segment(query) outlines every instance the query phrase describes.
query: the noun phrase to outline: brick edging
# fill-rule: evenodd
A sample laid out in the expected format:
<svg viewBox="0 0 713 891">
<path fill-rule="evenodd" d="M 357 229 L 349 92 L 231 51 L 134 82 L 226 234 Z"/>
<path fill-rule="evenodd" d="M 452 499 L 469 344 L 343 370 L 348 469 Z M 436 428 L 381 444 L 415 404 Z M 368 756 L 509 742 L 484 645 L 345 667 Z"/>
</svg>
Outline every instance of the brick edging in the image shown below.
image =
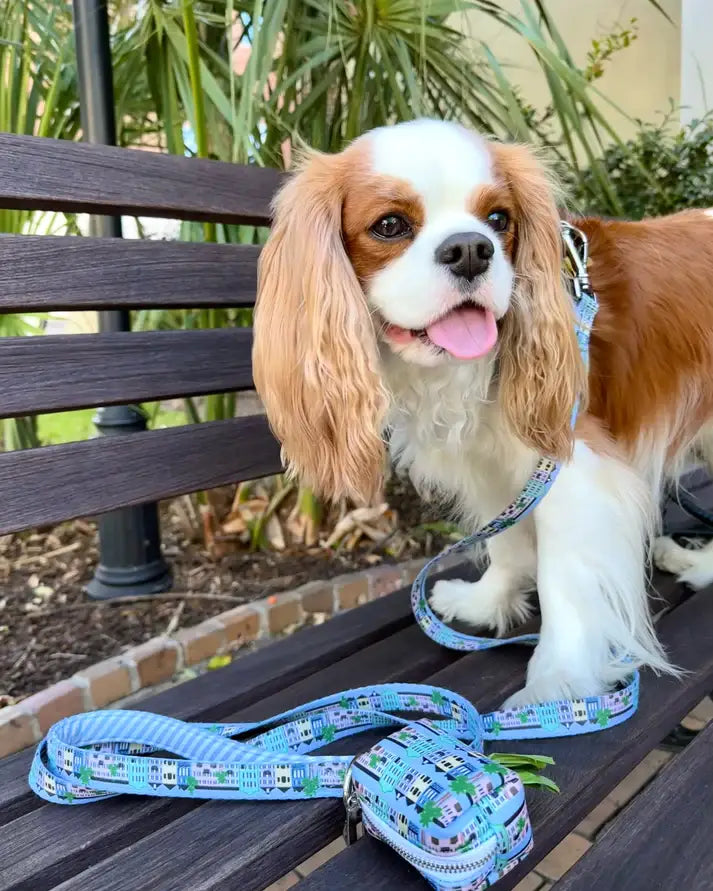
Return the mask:
<svg viewBox="0 0 713 891">
<path fill-rule="evenodd" d="M 402 564 L 377 567 L 323 581 L 313 581 L 287 592 L 239 606 L 172 635 L 156 637 L 117 656 L 104 660 L 13 705 L 0 709 L 0 758 L 14 753 L 39 741 L 53 723 L 69 715 L 106 707 L 142 689 L 170 680 L 177 672 L 258 639 L 270 638 L 316 614 L 326 620 L 331 616 L 384 596 L 412 582 L 426 559 L 417 559 Z"/>
</svg>

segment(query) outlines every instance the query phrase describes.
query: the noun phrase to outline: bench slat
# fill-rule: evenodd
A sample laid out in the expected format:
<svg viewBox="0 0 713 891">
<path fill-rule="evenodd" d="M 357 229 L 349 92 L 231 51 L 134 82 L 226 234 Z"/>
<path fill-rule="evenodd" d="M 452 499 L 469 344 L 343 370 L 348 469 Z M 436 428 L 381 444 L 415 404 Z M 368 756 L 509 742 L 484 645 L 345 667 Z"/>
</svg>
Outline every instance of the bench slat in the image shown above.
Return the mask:
<svg viewBox="0 0 713 891">
<path fill-rule="evenodd" d="M 53 524 L 78 517 L 93 515 L 120 507 L 139 504 L 281 472 L 279 446 L 270 432 L 264 415 L 235 419 L 98 439 L 89 441 L 0 454 L 0 490 L 3 494 L 3 507 L 0 519 L 0 534 Z"/>
<path fill-rule="evenodd" d="M 260 225 L 269 225 L 269 203 L 282 180 L 278 170 L 163 154 L 151 151 L 127 149 L 2 133 L 0 137 L 0 207 L 81 212 L 115 215 L 121 214 Z M 18 177 L 18 170 L 28 171 L 26 175 Z"/>
<path fill-rule="evenodd" d="M 137 875 L 135 863 L 158 863 L 158 869 L 172 870 L 188 888 L 202 874 L 201 887 L 208 889 L 236 885 L 248 891 L 264 887 L 330 841 L 339 830 L 342 806 L 338 800 L 324 800 L 311 803 L 298 802 L 279 805 L 228 805 L 218 802 L 207 802 L 196 811 L 168 813 L 169 825 L 69 880 L 63 889 L 120 887 L 121 877 L 130 873 L 136 890 L 156 887 L 157 874 Z M 419 680 L 423 677 L 413 662 L 405 675 L 394 676 L 394 665 L 407 653 L 410 659 L 427 660 L 438 654 L 449 661 L 458 657 L 433 645 L 413 626 L 398 634 L 266 700 L 258 702 L 239 715 L 224 716 L 228 721 L 261 718 L 288 706 L 343 687 L 397 679 Z M 477 701 L 481 708 L 490 708 L 522 683 L 527 648 L 510 648 L 499 651 L 473 654 L 431 677 L 431 681 L 460 691 Z M 123 835 L 121 824 L 106 816 L 112 832 L 100 836 L 87 824 L 77 822 L 76 842 L 71 820 L 81 820 L 63 811 L 62 831 L 65 844 L 54 855 L 63 859 L 59 874 L 75 873 L 67 853 L 90 838 L 89 846 L 78 855 L 77 863 L 84 865 L 117 850 Z M 48 827 L 46 806 L 39 812 L 7 827 L 0 840 L 28 853 L 38 845 L 25 847 L 11 838 L 10 833 L 32 834 L 35 838 Z M 45 876 L 37 887 L 54 887 L 54 861 L 38 858 L 30 874 Z M 126 821 L 138 816 L 138 803 L 125 814 Z M 196 840 L 186 849 L 185 838 Z M 363 875 L 364 863 L 359 868 L 355 875 Z M 27 867 L 18 876 L 28 878 Z M 167 803 L 153 802 L 156 809 Z M 382 887 L 402 887 L 388 883 Z"/>
<path fill-rule="evenodd" d="M 295 683 L 413 624 L 410 602 L 410 589 L 406 588 L 356 609 L 338 614 L 327 624 L 309 627 L 281 641 L 279 646 L 266 647 L 245 655 L 222 669 L 205 673 L 190 682 L 190 696 L 186 696 L 186 686 L 178 685 L 137 702 L 136 708 L 193 721 L 222 721 L 228 716 L 285 688 L 285 680 Z M 41 805 L 42 801 L 30 792 L 27 781 L 32 752 L 27 750 L 0 761 L 0 826 Z M 435 575 L 435 579 L 452 577 L 475 579 L 478 574 L 471 563 Z"/>
<path fill-rule="evenodd" d="M 559 891 L 637 891 L 650 888 L 679 888 L 688 891 L 710 891 L 713 874 L 713 849 L 710 843 L 710 815 L 713 811 L 713 762 L 710 755 L 713 742 L 713 725 L 709 725 L 607 828 L 606 833 L 554 887 Z"/>
<path fill-rule="evenodd" d="M 162 331 L 0 338 L 0 417 L 4 417 L 86 407 L 253 389 L 251 364 L 252 330 L 241 327 L 209 330 Z"/>
<path fill-rule="evenodd" d="M 269 646 L 243 656 L 222 669 L 205 673 L 190 682 L 190 696 L 186 696 L 186 685 L 178 685 L 142 700 L 134 707 L 187 720 L 202 721 L 221 721 L 229 715 L 284 689 L 286 679 L 294 683 L 389 636 L 413 623 L 408 589 L 402 590 L 353 610 L 335 615 L 328 625 L 312 626 L 281 641 L 279 646 Z M 42 805 L 42 801 L 31 792 L 26 782 L 32 754 L 28 750 L 0 760 L 0 825 L 7 823 L 26 812 Z"/>
<path fill-rule="evenodd" d="M 690 672 L 680 681 L 670 677 L 655 677 L 649 671 L 643 674 L 640 706 L 636 715 L 622 725 L 603 732 L 559 741 L 555 739 L 497 743 L 497 750 L 552 755 L 557 762 L 547 773 L 559 784 L 561 791 L 558 795 L 536 790 L 527 790 L 528 807 L 533 824 L 535 847 L 524 863 L 498 882 L 498 889 L 509 891 L 609 793 L 713 687 L 713 598 L 709 589 L 700 592 L 662 618 L 658 626 L 661 639 L 674 662 Z M 337 856 L 303 881 L 303 891 L 326 891 L 335 887 L 346 888 L 368 887 L 374 891 L 422 891 L 426 886 L 422 878 L 383 845 L 367 837 Z M 480 707 L 494 705 L 484 694 L 483 674 L 471 668 L 469 656 L 459 663 L 439 673 L 430 682 L 452 689 L 473 700 Z M 489 678 L 500 666 L 487 669 Z M 602 887 L 619 888 L 614 881 Z M 606 869 L 602 875 L 608 880 L 611 876 Z M 691 633 L 693 626 L 700 631 L 696 636 Z"/>
<path fill-rule="evenodd" d="M 0 874 L 0 891 L 16 891 L 31 886 L 38 891 L 55 887 L 66 880 L 62 888 L 109 889 L 173 887 L 207 887 L 236 873 L 236 859 L 252 863 L 266 856 L 270 862 L 250 869 L 251 878 L 230 887 L 251 888 L 267 884 L 269 874 L 280 873 L 280 843 L 291 835 L 298 812 L 302 838 L 297 842 L 311 853 L 320 847 L 320 839 L 332 831 L 333 811 L 341 806 L 337 800 L 305 803 L 295 811 L 294 805 L 261 803 L 235 805 L 213 802 L 201 805 L 198 823 L 186 825 L 181 821 L 197 809 L 189 800 L 176 809 L 174 801 L 138 799 L 102 803 L 103 814 L 91 813 L 98 805 L 69 810 L 47 804 L 7 825 L 0 835 L 0 862 L 6 864 Z M 227 720 L 251 720 L 293 707 L 311 699 L 359 683 L 374 683 L 378 681 L 418 680 L 452 662 L 460 656 L 424 640 L 420 630 L 412 625 L 258 702 L 236 715 L 225 716 Z M 185 860 L 187 838 L 194 853 L 204 852 L 210 862 L 202 862 L 203 879 L 198 880 L 198 855 L 192 867 Z M 60 845 L 46 845 L 47 837 L 62 837 Z M 147 860 L 144 852 L 146 845 L 157 849 Z M 173 866 L 174 849 L 179 856 Z M 290 810 L 292 821 L 286 825 Z"/>
<path fill-rule="evenodd" d="M 249 306 L 254 303 L 257 283 L 256 265 L 260 250 L 257 245 L 233 245 L 169 241 L 59 236 L 25 236 L 0 234 L 0 312 L 44 312 L 52 310 L 93 310 L 99 308 Z"/>
</svg>

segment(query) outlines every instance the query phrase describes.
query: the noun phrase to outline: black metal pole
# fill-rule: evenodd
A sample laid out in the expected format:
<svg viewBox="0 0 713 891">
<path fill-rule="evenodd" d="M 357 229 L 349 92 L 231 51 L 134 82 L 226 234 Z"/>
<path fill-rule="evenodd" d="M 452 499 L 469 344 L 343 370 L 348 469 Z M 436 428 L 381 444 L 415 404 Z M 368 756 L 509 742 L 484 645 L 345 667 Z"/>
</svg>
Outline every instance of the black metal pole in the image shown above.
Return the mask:
<svg viewBox="0 0 713 891">
<path fill-rule="evenodd" d="M 171 574 L 161 552 L 159 519 L 157 505 L 153 503 L 115 511 L 98 518 L 100 561 L 86 591 L 91 598 L 100 599 L 155 593 L 166 590 L 171 585 Z M 106 0 L 73 0 L 74 24 L 82 128 L 85 142 L 116 145 L 116 134 L 109 26 Z M 140 409 L 128 405 L 98 409 L 94 422 L 100 436 L 112 436 L 146 430 L 146 417 Z M 104 332 L 130 331 L 130 316 L 127 310 L 99 311 L 99 331 Z M 93 215 L 90 219 L 90 234 L 103 237 L 122 237 L 121 218 Z"/>
</svg>

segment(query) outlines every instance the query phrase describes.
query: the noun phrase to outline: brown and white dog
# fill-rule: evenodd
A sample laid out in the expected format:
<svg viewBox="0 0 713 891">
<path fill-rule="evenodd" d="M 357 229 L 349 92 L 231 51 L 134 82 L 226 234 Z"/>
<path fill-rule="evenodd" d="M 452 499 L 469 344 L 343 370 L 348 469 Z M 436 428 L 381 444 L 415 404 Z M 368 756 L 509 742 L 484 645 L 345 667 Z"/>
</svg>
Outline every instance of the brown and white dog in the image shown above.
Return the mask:
<svg viewBox="0 0 713 891">
<path fill-rule="evenodd" d="M 447 620 L 455 618 L 500 633 L 529 614 L 528 594 L 537 586 L 542 613 L 541 639 L 529 663 L 526 686 L 508 704 L 601 693 L 632 670 L 616 653 L 660 671 L 672 670 L 653 632 L 646 597 L 646 556 L 657 525 L 661 484 L 678 474 L 692 453 L 713 460 L 713 217 L 704 210 L 635 223 L 574 218 L 590 240 L 592 282 L 602 305 L 592 335 L 588 381 L 576 345 L 570 295 L 563 284 L 557 190 L 530 148 L 490 142 L 452 123 L 421 120 L 369 132 L 338 155 L 309 154 L 276 199 L 274 228 L 261 257 L 254 354 L 255 381 L 289 467 L 326 497 L 368 500 L 380 490 L 387 432 L 395 466 L 408 472 L 417 487 L 456 500 L 464 522 L 472 528 L 492 518 L 517 495 L 541 454 L 566 462 L 551 491 L 530 517 L 488 542 L 489 566 L 479 582 L 441 581 L 435 586 L 432 605 Z M 713 549 L 687 552 L 666 539 L 654 546 L 658 563 L 698 587 L 713 581 Z M 586 400 L 574 433 L 570 429 L 570 413 L 578 393 Z"/>
</svg>

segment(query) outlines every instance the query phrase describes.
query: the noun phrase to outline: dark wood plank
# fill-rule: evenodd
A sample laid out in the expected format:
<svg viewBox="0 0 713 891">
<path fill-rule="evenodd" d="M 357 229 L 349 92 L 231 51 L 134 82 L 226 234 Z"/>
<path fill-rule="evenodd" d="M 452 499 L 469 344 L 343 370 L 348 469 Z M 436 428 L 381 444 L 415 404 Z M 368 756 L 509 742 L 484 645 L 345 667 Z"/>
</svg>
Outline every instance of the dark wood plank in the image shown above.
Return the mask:
<svg viewBox="0 0 713 891">
<path fill-rule="evenodd" d="M 62 886 L 63 891 L 116 891 L 128 885 L 134 891 L 148 891 L 157 887 L 216 889 L 238 888 L 251 891 L 264 888 L 328 843 L 342 830 L 343 806 L 339 799 L 324 799 L 311 802 L 245 803 L 206 802 L 203 806 L 84 872 Z M 292 690 L 303 701 L 314 696 L 362 684 L 403 680 L 417 682 L 433 672 L 423 671 L 432 660 L 462 661 L 469 674 L 484 669 L 484 652 L 458 659 L 458 654 L 443 650 L 424 637 L 419 628 L 412 627 L 325 671 L 322 677 L 313 676 Z M 517 684 L 518 653 L 490 654 L 498 665 L 497 679 L 489 684 L 491 697 L 498 699 Z M 273 713 L 281 700 L 274 698 L 248 709 L 248 714 L 258 718 Z M 343 741 L 340 751 L 355 751 L 370 744 L 367 738 Z M 0 855 L 12 841 L 8 834 L 17 828 L 12 824 L 0 840 Z M 449 675 L 449 668 L 435 676 Z"/>
<path fill-rule="evenodd" d="M 279 446 L 270 433 L 264 416 L 249 417 L 97 439 L 89 441 L 0 454 L 0 490 L 3 494 L 3 509 L 0 518 L 0 535 L 11 532 L 104 512 L 122 506 L 133 505 L 279 472 L 281 468 Z"/>
<path fill-rule="evenodd" d="M 244 656 L 222 669 L 203 674 L 186 685 L 178 685 L 140 701 L 135 708 L 193 721 L 218 721 L 285 688 L 286 679 L 294 683 L 412 624 L 408 591 L 404 589 L 353 611 L 338 614 L 326 625 L 309 627 L 277 644 L 265 647 Z M 27 750 L 0 761 L 0 825 L 40 806 L 42 801 L 30 792 L 26 781 L 33 752 Z"/>
<path fill-rule="evenodd" d="M 681 681 L 644 672 L 639 712 L 626 723 L 601 733 L 561 740 L 498 742 L 497 750 L 551 754 L 557 763 L 549 772 L 562 789 L 559 795 L 530 790 L 527 795 L 535 840 L 534 850 L 524 863 L 498 882 L 499 891 L 509 891 L 604 798 L 665 735 L 686 714 L 713 688 L 713 600 L 710 589 L 698 593 L 661 619 L 659 633 L 673 660 L 689 672 Z M 429 886 L 386 847 L 366 837 L 318 870 L 302 883 L 303 891 L 326 891 L 335 887 L 368 887 L 374 891 L 398 888 L 402 891 L 419 891 Z M 485 655 L 492 661 L 485 675 L 472 670 L 469 657 L 437 674 L 432 681 L 467 696 L 481 708 L 493 707 L 492 697 L 484 692 L 499 666 L 492 662 L 493 652 Z M 514 679 L 522 670 L 524 659 L 519 668 L 513 663 Z M 613 882 L 601 887 L 616 888 L 620 887 Z"/>
<path fill-rule="evenodd" d="M 665 535 L 690 536 L 701 536 L 709 538 L 713 535 L 713 527 L 694 517 L 678 503 L 679 492 L 688 494 L 698 506 L 713 513 L 713 479 L 707 468 L 698 468 L 680 479 L 678 491 L 672 492 L 665 500 L 663 512 L 663 529 Z"/>
<path fill-rule="evenodd" d="M 589 851 L 554 887 L 559 891 L 642 891 L 679 888 L 688 891 L 710 891 L 713 881 L 713 847 L 711 843 L 711 822 L 713 811 L 713 725 L 709 725 L 630 805 L 616 817 Z"/>
<path fill-rule="evenodd" d="M 305 628 L 298 634 L 244 656 L 222 669 L 206 673 L 188 683 L 175 686 L 140 701 L 135 708 L 195 721 L 219 721 L 284 689 L 287 680 L 295 683 L 413 624 L 409 595 L 410 589 L 404 589 L 353 610 L 336 615 L 327 624 Z M 42 805 L 42 801 L 30 792 L 26 781 L 33 752 L 27 750 L 0 761 L 0 826 Z M 476 578 L 475 566 L 469 565 L 440 573 L 436 578 Z"/>
<path fill-rule="evenodd" d="M 252 330 L 243 327 L 208 330 L 162 331 L 0 338 L 0 417 L 47 412 L 58 410 L 252 389 Z"/>
<path fill-rule="evenodd" d="M 211 801 L 187 813 L 181 811 L 176 819 L 144 839 L 118 851 L 123 836 L 120 821 L 109 817 L 110 836 L 100 834 L 101 821 L 68 814 L 61 822 L 64 845 L 55 847 L 55 858 L 37 853 L 38 845 L 26 841 L 47 832 L 45 809 L 7 826 L 1 842 L 28 855 L 18 882 L 30 875 L 32 888 L 54 887 L 59 876 L 74 875 L 62 888 L 71 889 L 116 888 L 129 886 L 137 889 L 183 887 L 256 889 L 264 887 L 328 842 L 340 831 L 342 805 L 334 799 L 305 803 L 235 805 Z M 392 680 L 421 680 L 429 659 L 458 657 L 433 645 L 414 626 L 361 652 L 265 701 L 260 702 L 228 720 L 264 717 L 292 704 L 348 686 Z M 477 653 L 462 659 L 463 670 L 455 672 L 456 665 L 432 675 L 432 680 L 470 695 L 483 708 L 491 707 L 522 683 L 528 648 L 510 648 L 489 653 Z M 113 852 L 118 852 L 76 876 L 75 869 Z M 75 850 L 78 839 L 82 849 L 71 859 L 68 851 Z M 425 661 L 418 663 L 398 664 L 405 658 Z M 173 802 L 156 802 L 156 808 L 169 807 Z M 136 867 L 138 863 L 151 864 L 146 871 Z M 127 812 L 126 820 L 136 813 L 135 806 Z M 21 832 L 22 840 L 13 841 L 15 831 Z M 75 836 L 71 821 L 76 819 L 78 828 Z M 402 887 L 398 883 L 382 887 Z M 346 750 L 353 750 L 353 740 Z"/>
<path fill-rule="evenodd" d="M 0 311 L 6 312 L 151 307 L 249 306 L 254 303 L 256 290 L 256 265 L 260 247 L 251 245 L 201 244 L 158 240 L 42 236 L 0 235 Z"/>
<path fill-rule="evenodd" d="M 270 201 L 281 181 L 281 174 L 274 169 L 242 166 L 144 151 L 0 133 L 0 207 L 146 216 L 268 225 Z"/>
<path fill-rule="evenodd" d="M 316 843 L 331 832 L 338 801 L 320 801 L 297 807 L 293 804 L 208 802 L 198 807 L 192 803 L 161 800 L 132 799 L 101 803 L 102 815 L 95 806 L 70 809 L 44 805 L 6 825 L 0 835 L 0 890 L 7 891 L 32 887 L 33 891 L 54 888 L 67 879 L 65 888 L 138 889 L 182 888 L 217 887 L 236 873 L 236 857 L 253 862 L 291 834 L 293 823 L 308 820 L 315 828 Z M 322 695 L 354 685 L 410 679 L 417 680 L 454 661 L 459 656 L 424 640 L 420 631 L 412 625 L 231 716 L 227 720 L 249 720 L 270 715 Z M 254 872 L 252 883 L 232 885 L 239 888 L 262 887 L 263 869 Z M 146 845 L 163 847 L 166 856 L 146 858 Z M 61 836 L 62 844 L 46 844 L 47 839 Z M 193 814 L 198 818 L 195 823 L 182 823 Z"/>
</svg>

